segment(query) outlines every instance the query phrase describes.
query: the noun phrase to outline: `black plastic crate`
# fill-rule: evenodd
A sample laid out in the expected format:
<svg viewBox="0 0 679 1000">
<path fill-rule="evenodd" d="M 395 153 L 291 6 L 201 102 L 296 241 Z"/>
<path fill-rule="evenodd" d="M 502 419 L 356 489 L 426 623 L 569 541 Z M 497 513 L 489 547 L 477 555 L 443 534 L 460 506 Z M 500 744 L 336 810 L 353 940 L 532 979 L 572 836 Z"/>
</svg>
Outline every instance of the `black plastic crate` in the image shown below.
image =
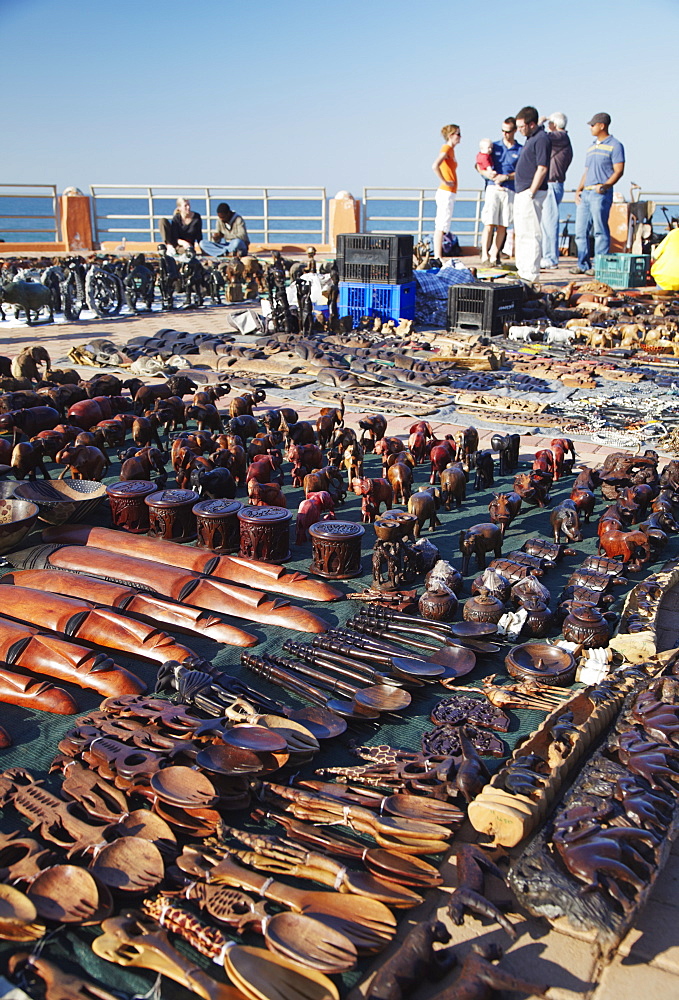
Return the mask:
<svg viewBox="0 0 679 1000">
<path fill-rule="evenodd" d="M 448 329 L 452 331 L 475 332 L 493 335 L 502 335 L 505 322 L 515 322 L 518 318 L 524 290 L 522 284 L 502 285 L 493 285 L 485 283 L 453 285 L 449 288 L 448 307 Z"/>
<path fill-rule="evenodd" d="M 413 235 L 342 234 L 337 236 L 337 264 L 341 281 L 390 284 L 400 284 L 412 281 Z"/>
</svg>

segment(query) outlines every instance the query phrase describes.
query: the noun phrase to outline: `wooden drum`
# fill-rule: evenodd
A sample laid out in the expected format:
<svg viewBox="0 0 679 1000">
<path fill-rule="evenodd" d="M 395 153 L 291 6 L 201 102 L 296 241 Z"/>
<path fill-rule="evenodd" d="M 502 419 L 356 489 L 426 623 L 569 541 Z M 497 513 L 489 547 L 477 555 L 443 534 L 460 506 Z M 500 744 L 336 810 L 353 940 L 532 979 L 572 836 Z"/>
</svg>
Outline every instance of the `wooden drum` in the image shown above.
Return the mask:
<svg viewBox="0 0 679 1000">
<path fill-rule="evenodd" d="M 365 532 L 364 526 L 356 523 L 330 520 L 317 522 L 309 527 L 308 532 L 311 538 L 313 555 L 310 572 L 330 579 L 344 579 L 357 576 L 362 573 L 361 558 L 361 539 Z"/>
<path fill-rule="evenodd" d="M 289 531 L 292 514 L 288 509 L 269 506 L 243 506 L 237 515 L 240 525 L 240 556 L 273 563 L 281 563 L 290 558 L 291 554 L 290 549 Z"/>
<path fill-rule="evenodd" d="M 200 499 L 199 494 L 192 490 L 180 489 L 169 489 L 156 492 L 146 497 L 145 502 L 149 509 L 149 535 L 160 539 L 180 542 L 191 541 L 196 538 L 196 519 L 193 513 L 193 507 Z"/>
<path fill-rule="evenodd" d="M 193 506 L 193 513 L 196 517 L 197 529 L 197 546 L 206 548 L 218 554 L 227 554 L 237 552 L 240 546 L 240 525 L 237 515 L 243 506 L 239 500 L 219 499 L 212 499 L 199 502 Z"/>
<path fill-rule="evenodd" d="M 149 509 L 145 502 L 145 498 L 157 491 L 157 484 L 150 481 L 137 481 L 132 480 L 114 483 L 106 487 L 106 493 L 109 499 L 112 520 L 114 527 L 132 533 L 146 533 L 149 528 Z"/>
</svg>

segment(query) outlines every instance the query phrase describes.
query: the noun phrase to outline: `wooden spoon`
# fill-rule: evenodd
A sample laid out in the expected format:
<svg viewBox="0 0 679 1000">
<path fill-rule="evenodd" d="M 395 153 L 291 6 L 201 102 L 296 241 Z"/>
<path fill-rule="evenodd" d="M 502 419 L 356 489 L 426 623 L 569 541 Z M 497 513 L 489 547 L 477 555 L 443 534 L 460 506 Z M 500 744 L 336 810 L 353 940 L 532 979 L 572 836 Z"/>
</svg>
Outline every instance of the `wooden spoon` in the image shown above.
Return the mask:
<svg viewBox="0 0 679 1000">
<path fill-rule="evenodd" d="M 410 908 L 422 902 L 422 897 L 412 890 L 402 887 L 397 888 L 393 883 L 385 883 L 377 877 L 365 872 L 348 869 L 339 862 L 321 853 L 301 850 L 281 839 L 262 836 L 249 837 L 241 834 L 246 843 L 252 843 L 255 850 L 230 849 L 229 853 L 259 872 L 265 871 L 277 874 L 291 875 L 296 878 L 314 881 L 343 893 L 351 893 L 380 901 L 393 908 Z"/>
<path fill-rule="evenodd" d="M 347 728 L 346 721 L 335 714 L 318 706 L 312 706 L 301 709 L 291 710 L 287 717 L 292 720 L 300 722 L 319 740 L 330 739 L 342 734 Z"/>
<path fill-rule="evenodd" d="M 275 762 L 276 767 L 280 766 L 270 754 L 259 754 L 249 750 L 224 744 L 216 744 L 199 751 L 196 757 L 196 762 L 202 769 L 229 776 L 263 774 L 267 769 L 266 764 Z"/>
<path fill-rule="evenodd" d="M 383 880 L 392 881 L 401 885 L 419 886 L 428 888 L 442 884 L 443 879 L 436 867 L 415 856 L 410 856 L 401 854 L 381 848 L 372 848 L 365 852 L 364 863 L 371 872 Z"/>
<path fill-rule="evenodd" d="M 33 923 L 37 917 L 37 911 L 34 902 L 25 894 L 11 885 L 0 885 L 0 921 L 14 921 L 29 924 Z"/>
<path fill-rule="evenodd" d="M 380 684 L 362 689 L 358 689 L 354 695 L 354 702 L 361 709 L 365 708 L 382 713 L 401 711 L 410 706 L 412 699 L 410 693 L 402 688 L 384 684 Z"/>
<path fill-rule="evenodd" d="M 262 932 L 269 949 L 304 965 L 325 973 L 342 972 L 354 967 L 357 959 L 356 947 L 346 936 L 311 918 L 298 914 L 283 912 L 271 916 L 266 913 L 263 902 L 256 903 L 249 895 L 231 888 L 194 881 L 185 891 L 186 897 L 194 901 L 217 922 L 235 928 L 240 935 L 249 927 Z M 200 852 L 193 848 L 185 848 L 181 869 L 201 878 L 209 872 L 209 866 Z"/>
</svg>

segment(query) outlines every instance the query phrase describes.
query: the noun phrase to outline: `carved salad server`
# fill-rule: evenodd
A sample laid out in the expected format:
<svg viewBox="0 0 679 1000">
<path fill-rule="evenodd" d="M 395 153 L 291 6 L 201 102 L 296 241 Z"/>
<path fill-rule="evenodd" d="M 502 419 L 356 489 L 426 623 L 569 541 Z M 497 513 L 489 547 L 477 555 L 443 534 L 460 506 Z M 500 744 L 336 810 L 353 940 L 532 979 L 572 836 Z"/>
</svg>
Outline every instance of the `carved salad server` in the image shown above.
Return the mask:
<svg viewBox="0 0 679 1000">
<path fill-rule="evenodd" d="M 357 960 L 356 948 L 349 939 L 317 921 L 299 914 L 280 913 L 270 918 L 265 912 L 255 918 L 265 936 L 265 942 L 270 950 L 291 960 L 324 973 L 343 972 L 354 967 Z M 181 936 L 199 952 L 217 962 L 227 949 L 229 940 L 220 929 L 200 919 L 180 901 L 161 895 L 142 903 L 142 911 L 165 928 Z M 234 890 L 212 887 L 217 892 L 248 898 Z"/>
<path fill-rule="evenodd" d="M 445 827 L 438 824 L 399 817 L 379 816 L 367 808 L 350 805 L 321 794 L 307 792 L 297 787 L 290 787 L 268 782 L 263 785 L 264 796 L 270 793 L 277 797 L 303 805 L 311 809 L 317 808 L 326 814 L 333 814 L 346 825 L 362 833 L 372 834 L 376 833 L 402 841 L 406 846 L 409 841 L 432 844 L 431 853 L 437 853 L 451 836 L 451 831 Z"/>
<path fill-rule="evenodd" d="M 102 924 L 103 934 L 93 940 L 91 947 L 94 953 L 99 957 L 119 965 L 145 968 L 168 977 L 205 1000 L 243 1000 L 243 994 L 239 989 L 219 983 L 210 977 L 170 945 L 166 932 L 154 921 L 129 913 L 123 916 L 106 919 Z"/>
<path fill-rule="evenodd" d="M 312 880 L 340 891 L 379 900 L 392 907 L 399 908 L 410 908 L 422 902 L 422 897 L 412 890 L 387 883 L 368 873 L 349 869 L 327 855 L 300 847 L 288 839 L 272 835 L 258 834 L 226 827 L 222 831 L 252 850 L 248 851 L 229 848 L 228 854 L 237 857 L 246 864 L 260 871 L 291 875 L 297 878 Z"/>
<path fill-rule="evenodd" d="M 77 976 L 66 973 L 56 965 L 41 956 L 20 952 L 11 956 L 8 965 L 10 973 L 15 977 L 20 976 L 22 980 L 24 976 L 36 977 L 41 981 L 44 992 L 45 1000 L 118 1000 L 120 999 L 94 983 Z"/>
<path fill-rule="evenodd" d="M 177 664 L 176 677 L 177 688 L 181 699 L 195 705 L 207 714 L 213 716 L 220 716 L 231 708 L 238 696 L 221 686 L 221 679 L 227 677 L 227 683 L 234 679 L 227 675 L 220 674 L 214 677 L 200 671 L 191 671 Z M 301 723 L 317 740 L 330 739 L 344 732 L 347 727 L 346 721 L 337 715 L 319 706 L 294 709 L 274 700 L 262 697 L 259 693 L 240 682 L 237 686 L 248 692 L 244 695 L 246 702 L 253 703 L 253 712 L 258 708 L 265 713 L 278 714 L 290 720 Z"/>
<path fill-rule="evenodd" d="M 363 896 L 357 905 L 357 897 L 322 891 L 300 890 L 245 869 L 230 859 L 222 859 L 210 872 L 210 881 L 233 886 L 249 892 L 255 892 L 304 914 L 309 915 L 339 930 L 349 938 L 360 952 L 380 951 L 393 937 L 396 931 L 396 921 L 390 910 L 381 902 Z"/>
<path fill-rule="evenodd" d="M 344 834 L 329 833 L 326 829 L 315 825 L 304 823 L 284 813 L 260 810 L 255 810 L 252 815 L 253 819 L 267 818 L 281 825 L 296 842 L 325 849 L 334 855 L 360 859 L 369 871 L 383 879 L 403 885 L 429 887 L 441 884 L 442 879 L 437 868 L 417 857 L 382 848 L 366 848 L 364 842 Z"/>
</svg>

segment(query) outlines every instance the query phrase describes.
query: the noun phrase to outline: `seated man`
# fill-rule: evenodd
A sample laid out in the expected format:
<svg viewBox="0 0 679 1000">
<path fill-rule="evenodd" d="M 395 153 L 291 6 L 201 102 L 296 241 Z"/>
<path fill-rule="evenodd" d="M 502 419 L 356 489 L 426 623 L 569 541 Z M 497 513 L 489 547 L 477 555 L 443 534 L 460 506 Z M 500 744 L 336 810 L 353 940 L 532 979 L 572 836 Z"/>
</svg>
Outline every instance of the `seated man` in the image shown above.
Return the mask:
<svg viewBox="0 0 679 1000">
<path fill-rule="evenodd" d="M 176 210 L 170 220 L 163 218 L 159 219 L 159 228 L 161 235 L 161 242 L 166 244 L 170 253 L 183 252 L 187 249 L 198 250 L 202 237 L 202 218 L 199 214 L 191 210 L 190 202 L 185 197 L 178 197 L 176 203 Z"/>
<path fill-rule="evenodd" d="M 210 256 L 220 256 L 238 251 L 247 252 L 250 242 L 245 223 L 242 217 L 233 211 L 227 203 L 220 203 L 217 208 L 217 229 L 212 233 L 213 240 L 202 240 L 201 245 L 202 252 Z"/>
<path fill-rule="evenodd" d="M 655 247 L 652 253 L 651 275 L 659 287 L 664 290 L 679 290 L 679 227 L 671 230 L 659 245 Z"/>
</svg>

